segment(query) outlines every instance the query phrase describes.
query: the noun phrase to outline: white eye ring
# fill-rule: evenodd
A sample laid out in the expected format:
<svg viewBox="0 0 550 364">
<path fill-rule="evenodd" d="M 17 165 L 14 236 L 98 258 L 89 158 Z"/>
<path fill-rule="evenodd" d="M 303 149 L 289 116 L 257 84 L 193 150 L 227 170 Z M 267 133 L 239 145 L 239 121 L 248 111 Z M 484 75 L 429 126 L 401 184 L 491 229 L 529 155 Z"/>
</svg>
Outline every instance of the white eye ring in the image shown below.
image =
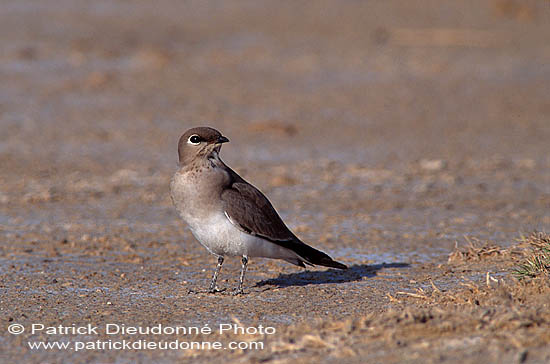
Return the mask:
<svg viewBox="0 0 550 364">
<path fill-rule="evenodd" d="M 194 134 L 190 136 L 188 140 L 188 143 L 194 145 L 199 145 L 201 143 L 201 139 L 198 135 Z"/>
</svg>

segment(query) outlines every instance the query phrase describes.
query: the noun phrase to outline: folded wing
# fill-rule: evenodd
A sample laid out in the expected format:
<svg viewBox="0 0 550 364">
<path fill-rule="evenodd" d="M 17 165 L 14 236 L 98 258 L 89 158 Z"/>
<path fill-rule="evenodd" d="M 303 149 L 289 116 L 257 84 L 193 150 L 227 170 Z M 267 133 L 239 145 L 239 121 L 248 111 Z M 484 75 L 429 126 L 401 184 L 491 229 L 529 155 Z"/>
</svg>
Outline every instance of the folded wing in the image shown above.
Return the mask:
<svg viewBox="0 0 550 364">
<path fill-rule="evenodd" d="M 262 238 L 291 250 L 297 254 L 302 258 L 304 263 L 312 265 L 316 264 L 331 267 L 342 269 L 346 269 L 346 266 L 333 260 L 326 254 L 309 246 L 298 239 L 288 228 L 284 223 L 268 199 L 257 189 L 243 180 L 239 177 L 238 181 L 231 184 L 231 186 L 223 191 L 221 196 L 225 213 L 229 220 L 236 226 L 245 232 Z"/>
</svg>

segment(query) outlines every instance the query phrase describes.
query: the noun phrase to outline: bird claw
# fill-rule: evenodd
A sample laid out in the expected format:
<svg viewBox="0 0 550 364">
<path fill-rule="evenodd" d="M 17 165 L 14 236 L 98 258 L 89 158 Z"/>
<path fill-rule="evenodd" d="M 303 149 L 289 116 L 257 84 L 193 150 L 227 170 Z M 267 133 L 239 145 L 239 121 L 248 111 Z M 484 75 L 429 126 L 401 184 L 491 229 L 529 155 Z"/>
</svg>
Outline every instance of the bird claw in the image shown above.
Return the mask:
<svg viewBox="0 0 550 364">
<path fill-rule="evenodd" d="M 198 290 L 188 289 L 187 295 L 188 294 L 212 294 L 224 292 L 226 290 L 225 288 L 221 289 L 220 289 L 216 287 L 214 289 L 202 290 Z"/>
<path fill-rule="evenodd" d="M 219 287 L 213 287 L 215 288 L 210 288 L 207 292 L 211 294 L 220 293 L 225 291 L 226 290 L 225 288 L 221 289 L 217 288 Z"/>
<path fill-rule="evenodd" d="M 237 289 L 232 292 L 231 293 L 232 296 L 243 295 L 244 293 L 243 289 L 242 288 L 238 288 L 240 289 Z"/>
</svg>

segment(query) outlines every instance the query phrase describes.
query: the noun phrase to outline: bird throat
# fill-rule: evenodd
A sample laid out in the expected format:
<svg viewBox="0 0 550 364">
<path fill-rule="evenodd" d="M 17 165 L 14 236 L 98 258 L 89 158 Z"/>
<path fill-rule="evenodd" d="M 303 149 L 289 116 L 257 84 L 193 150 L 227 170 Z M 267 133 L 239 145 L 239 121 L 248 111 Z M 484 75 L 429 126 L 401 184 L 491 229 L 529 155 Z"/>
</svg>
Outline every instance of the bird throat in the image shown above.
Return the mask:
<svg viewBox="0 0 550 364">
<path fill-rule="evenodd" d="M 213 149 L 211 153 L 209 154 L 207 158 L 210 163 L 212 167 L 219 167 L 224 164 L 223 163 L 219 157 L 219 154 L 220 146 L 217 146 L 217 147 Z"/>
</svg>

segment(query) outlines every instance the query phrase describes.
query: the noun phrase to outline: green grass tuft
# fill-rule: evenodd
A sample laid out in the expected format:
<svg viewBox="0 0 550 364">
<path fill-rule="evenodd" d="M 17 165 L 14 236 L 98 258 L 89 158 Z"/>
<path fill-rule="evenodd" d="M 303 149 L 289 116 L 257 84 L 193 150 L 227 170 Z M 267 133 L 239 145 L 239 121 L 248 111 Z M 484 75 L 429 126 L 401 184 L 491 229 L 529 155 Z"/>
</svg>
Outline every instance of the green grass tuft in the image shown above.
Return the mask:
<svg viewBox="0 0 550 364">
<path fill-rule="evenodd" d="M 543 276 L 550 277 L 550 235 L 542 232 L 534 232 L 528 236 L 520 238 L 520 242 L 527 245 L 532 248 L 532 252 L 526 261 L 513 270 L 514 275 L 519 279 L 532 278 Z"/>
</svg>

